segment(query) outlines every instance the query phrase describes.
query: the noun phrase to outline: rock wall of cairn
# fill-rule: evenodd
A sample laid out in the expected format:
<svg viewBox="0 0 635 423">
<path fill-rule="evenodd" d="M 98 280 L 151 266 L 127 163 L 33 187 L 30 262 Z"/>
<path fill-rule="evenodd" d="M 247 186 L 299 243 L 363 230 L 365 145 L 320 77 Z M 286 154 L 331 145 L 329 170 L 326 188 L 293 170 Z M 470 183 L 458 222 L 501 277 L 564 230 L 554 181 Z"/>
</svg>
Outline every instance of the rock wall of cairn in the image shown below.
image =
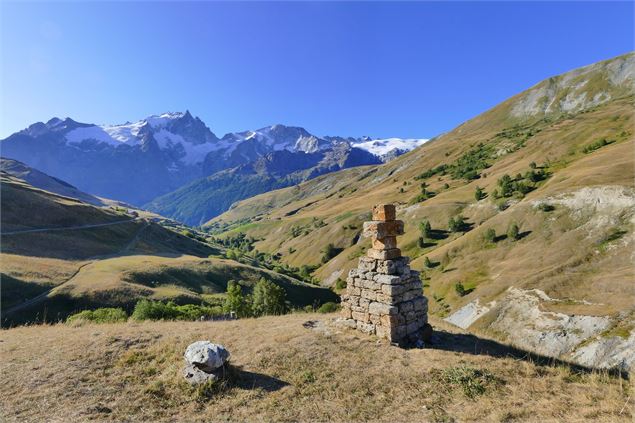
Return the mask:
<svg viewBox="0 0 635 423">
<path fill-rule="evenodd" d="M 402 257 L 396 245 L 396 235 L 403 234 L 403 222 L 394 220 L 394 205 L 379 205 L 373 209 L 373 221 L 364 223 L 364 235 L 372 237 L 373 248 L 368 251 L 367 255 L 359 259 L 358 267 L 350 271 L 347 280 L 346 294 L 342 295 L 342 321 L 345 325 L 369 334 L 373 334 L 394 342 L 400 342 L 408 338 L 416 339 L 419 332 L 427 323 L 428 302 L 422 291 L 422 284 L 418 272 L 410 269 L 408 257 Z"/>
</svg>

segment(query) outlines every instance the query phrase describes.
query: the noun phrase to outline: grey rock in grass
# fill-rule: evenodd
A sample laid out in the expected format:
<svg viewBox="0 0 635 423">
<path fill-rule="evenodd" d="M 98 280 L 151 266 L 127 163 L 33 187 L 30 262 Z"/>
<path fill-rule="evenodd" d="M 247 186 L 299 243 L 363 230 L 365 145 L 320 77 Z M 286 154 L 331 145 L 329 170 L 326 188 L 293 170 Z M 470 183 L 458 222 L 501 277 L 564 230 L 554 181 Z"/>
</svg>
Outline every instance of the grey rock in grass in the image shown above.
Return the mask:
<svg viewBox="0 0 635 423">
<path fill-rule="evenodd" d="M 229 358 L 230 353 L 224 346 L 207 341 L 198 341 L 189 345 L 186 350 L 184 356 L 185 359 L 188 364 L 204 372 L 210 373 L 222 367 Z"/>
</svg>

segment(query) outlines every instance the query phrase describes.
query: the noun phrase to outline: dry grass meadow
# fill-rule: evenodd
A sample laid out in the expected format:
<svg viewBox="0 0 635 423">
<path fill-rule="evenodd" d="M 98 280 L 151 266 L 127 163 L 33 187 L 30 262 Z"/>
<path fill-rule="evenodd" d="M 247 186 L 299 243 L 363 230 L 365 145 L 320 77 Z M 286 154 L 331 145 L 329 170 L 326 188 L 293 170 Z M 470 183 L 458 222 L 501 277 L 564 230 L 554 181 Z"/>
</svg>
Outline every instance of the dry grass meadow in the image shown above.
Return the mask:
<svg viewBox="0 0 635 423">
<path fill-rule="evenodd" d="M 351 331 L 338 329 L 333 323 L 335 315 L 294 314 L 285 316 L 220 322 L 163 322 L 90 325 L 75 327 L 64 325 L 19 327 L 0 332 L 1 375 L 0 402 L 3 421 L 47 421 L 51 422 L 84 421 L 426 421 L 621 422 L 632 421 L 633 388 L 626 379 L 598 371 L 588 372 L 570 365 L 532 358 L 493 342 L 479 339 L 436 321 L 431 322 L 439 332 L 435 347 L 430 349 L 401 349 Z M 185 383 L 180 374 L 183 363 L 182 354 L 188 344 L 204 338 L 226 345 L 232 355 L 229 381 L 226 385 L 196 390 Z"/>
</svg>

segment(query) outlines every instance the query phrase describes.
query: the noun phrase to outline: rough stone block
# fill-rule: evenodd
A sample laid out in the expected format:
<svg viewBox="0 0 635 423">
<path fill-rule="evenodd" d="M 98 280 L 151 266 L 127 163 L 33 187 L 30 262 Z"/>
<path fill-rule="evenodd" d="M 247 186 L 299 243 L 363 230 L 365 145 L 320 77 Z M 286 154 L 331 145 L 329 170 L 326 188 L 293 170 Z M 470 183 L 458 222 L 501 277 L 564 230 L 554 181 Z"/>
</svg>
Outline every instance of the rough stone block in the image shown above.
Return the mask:
<svg viewBox="0 0 635 423">
<path fill-rule="evenodd" d="M 358 265 L 358 270 L 359 272 L 363 272 L 374 271 L 376 268 L 376 260 L 369 257 L 363 256 L 359 258 Z"/>
<path fill-rule="evenodd" d="M 414 310 L 416 311 L 420 311 L 427 310 L 427 298 L 422 296 L 417 298 L 413 301 Z"/>
<path fill-rule="evenodd" d="M 398 274 L 399 272 L 399 268 L 396 260 L 385 260 L 383 261 L 378 261 L 377 269 L 378 273 L 390 275 Z"/>
<path fill-rule="evenodd" d="M 361 289 L 353 286 L 354 287 L 347 288 L 348 292 L 348 295 L 352 297 L 361 295 Z"/>
<path fill-rule="evenodd" d="M 381 284 L 397 285 L 401 285 L 402 281 L 400 277 L 399 276 L 391 275 L 383 275 L 379 274 L 374 277 L 374 281 Z"/>
<path fill-rule="evenodd" d="M 386 326 L 397 327 L 397 326 L 405 324 L 405 320 L 403 316 L 399 314 L 393 314 L 391 315 L 387 315 L 381 316 L 381 325 Z"/>
<path fill-rule="evenodd" d="M 341 313 L 341 317 L 345 319 L 352 319 L 352 311 L 349 307 L 345 307 L 342 305 Z"/>
<path fill-rule="evenodd" d="M 371 323 L 375 325 L 381 324 L 380 323 L 380 316 L 377 314 L 370 314 L 369 317 Z"/>
<path fill-rule="evenodd" d="M 396 209 L 394 205 L 390 204 L 380 204 L 374 206 L 372 210 L 372 219 L 375 221 L 394 221 L 396 218 Z"/>
<path fill-rule="evenodd" d="M 409 311 L 413 311 L 414 309 L 413 303 L 410 301 L 404 301 L 406 302 L 402 302 L 398 305 L 399 311 L 400 313 L 404 314 L 408 312 Z"/>
<path fill-rule="evenodd" d="M 399 338 L 397 333 L 397 329 L 396 327 L 377 325 L 375 329 L 376 331 L 376 335 L 379 337 L 387 339 L 392 342 L 396 342 Z"/>
<path fill-rule="evenodd" d="M 369 313 L 373 314 L 384 315 L 394 315 L 398 313 L 398 308 L 390 305 L 378 302 L 374 302 L 369 305 Z"/>
<path fill-rule="evenodd" d="M 382 239 L 391 236 L 398 236 L 404 234 L 404 225 L 403 221 L 393 220 L 395 221 L 374 221 L 364 222 L 363 227 L 363 231 L 362 236 L 367 237 Z"/>
<path fill-rule="evenodd" d="M 373 238 L 371 244 L 373 249 L 380 250 L 394 249 L 397 248 L 397 241 L 396 236 L 389 236 L 382 239 Z"/>
<path fill-rule="evenodd" d="M 391 297 L 391 298 L 399 295 L 403 293 L 405 289 L 406 288 L 402 285 L 397 285 L 385 284 L 381 286 L 382 293 Z"/>
<path fill-rule="evenodd" d="M 353 278 L 358 276 L 358 269 L 351 269 L 348 274 L 348 278 Z"/>
<path fill-rule="evenodd" d="M 368 257 L 380 260 L 388 260 L 397 258 L 401 256 L 401 251 L 397 248 L 386 250 L 377 250 L 372 248 L 366 251 Z"/>
<path fill-rule="evenodd" d="M 381 284 L 378 282 L 371 280 L 364 280 L 362 283 L 363 288 L 369 290 L 375 290 L 379 291 L 381 288 Z"/>
<path fill-rule="evenodd" d="M 366 299 L 367 299 L 370 301 L 375 301 L 376 299 L 376 292 L 372 290 L 364 289 L 362 292 L 361 298 Z"/>
<path fill-rule="evenodd" d="M 370 300 L 360 297 L 359 302 L 360 307 L 364 307 L 367 310 L 370 303 Z"/>
<path fill-rule="evenodd" d="M 360 312 L 352 311 L 352 318 L 357 321 L 360 322 L 368 323 L 370 321 L 369 318 L 369 314 L 366 312 Z"/>
</svg>

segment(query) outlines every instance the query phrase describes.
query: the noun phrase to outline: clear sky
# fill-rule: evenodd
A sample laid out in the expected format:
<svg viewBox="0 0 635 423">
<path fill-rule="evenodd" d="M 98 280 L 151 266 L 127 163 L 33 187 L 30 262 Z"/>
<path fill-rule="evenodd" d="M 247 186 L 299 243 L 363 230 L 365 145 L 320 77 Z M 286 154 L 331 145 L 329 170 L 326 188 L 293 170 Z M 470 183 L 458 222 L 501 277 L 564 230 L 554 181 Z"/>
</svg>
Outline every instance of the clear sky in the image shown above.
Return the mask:
<svg viewBox="0 0 635 423">
<path fill-rule="evenodd" d="M 55 116 L 93 123 L 120 123 L 167 111 L 189 111 L 203 119 L 217 135 L 279 123 L 302 126 L 316 135 L 430 137 L 445 131 L 547 77 L 633 50 L 633 2 L 403 2 L 256 2 L 191 2 L 34 3 L 1 1 L 1 87 L 0 137 Z"/>
</svg>

